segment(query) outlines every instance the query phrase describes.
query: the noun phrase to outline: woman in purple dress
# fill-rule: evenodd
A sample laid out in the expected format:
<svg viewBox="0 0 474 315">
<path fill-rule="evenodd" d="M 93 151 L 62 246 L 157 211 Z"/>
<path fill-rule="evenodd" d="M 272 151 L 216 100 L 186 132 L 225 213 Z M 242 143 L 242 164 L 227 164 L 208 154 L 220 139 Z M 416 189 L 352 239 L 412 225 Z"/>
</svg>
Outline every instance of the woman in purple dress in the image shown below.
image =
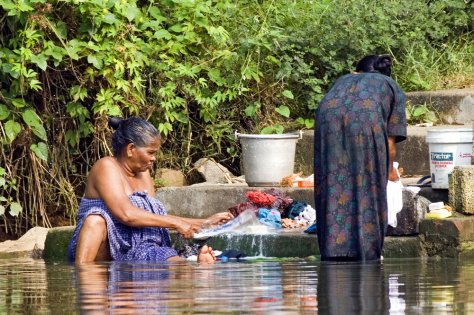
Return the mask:
<svg viewBox="0 0 474 315">
<path fill-rule="evenodd" d="M 115 129 L 112 139 L 114 157 L 104 157 L 95 163 L 88 176 L 84 195 L 79 206 L 77 225 L 68 249 L 69 260 L 78 264 L 104 260 L 135 261 L 177 261 L 182 259 L 172 247 L 168 229 L 174 229 L 186 238 L 191 238 L 195 232 L 199 230 L 203 224 L 210 225 L 223 223 L 233 218 L 229 211 L 218 213 L 207 219 L 194 219 L 167 215 L 163 205 L 155 197 L 155 192 L 150 170 L 154 162 L 161 143 L 160 135 L 154 126 L 143 119 L 133 117 L 125 120 L 114 118 L 109 119 L 109 125 Z M 211 263 L 216 259 L 211 247 L 203 246 L 198 255 L 198 262 Z"/>
<path fill-rule="evenodd" d="M 386 192 L 387 180 L 398 180 L 398 175 L 391 165 L 395 155 L 395 143 L 404 140 L 406 135 L 405 94 L 390 76 L 392 62 L 389 56 L 370 55 L 365 57 L 358 62 L 355 73 L 344 75 L 337 80 L 322 100 L 315 113 L 315 133 L 314 154 L 315 196 L 317 216 L 317 231 L 321 260 L 366 261 L 380 259 L 387 226 L 387 201 Z"/>
</svg>

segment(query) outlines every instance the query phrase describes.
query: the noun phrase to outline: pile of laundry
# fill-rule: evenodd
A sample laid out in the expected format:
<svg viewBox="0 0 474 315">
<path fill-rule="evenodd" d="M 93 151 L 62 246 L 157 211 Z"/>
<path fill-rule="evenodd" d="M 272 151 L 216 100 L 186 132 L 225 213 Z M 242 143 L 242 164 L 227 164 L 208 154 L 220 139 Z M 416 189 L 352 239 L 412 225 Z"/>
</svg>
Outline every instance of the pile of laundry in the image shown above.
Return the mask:
<svg viewBox="0 0 474 315">
<path fill-rule="evenodd" d="M 315 227 L 316 213 L 315 209 L 305 202 L 297 201 L 289 197 L 283 192 L 274 188 L 263 191 L 259 190 L 249 191 L 246 194 L 247 201 L 238 204 L 228 209 L 236 218 L 246 210 L 251 210 L 257 215 L 259 222 L 277 229 L 285 228 L 289 229 L 294 228 L 303 228 L 311 225 L 311 230 L 304 231 L 310 233 L 315 233 Z"/>
</svg>

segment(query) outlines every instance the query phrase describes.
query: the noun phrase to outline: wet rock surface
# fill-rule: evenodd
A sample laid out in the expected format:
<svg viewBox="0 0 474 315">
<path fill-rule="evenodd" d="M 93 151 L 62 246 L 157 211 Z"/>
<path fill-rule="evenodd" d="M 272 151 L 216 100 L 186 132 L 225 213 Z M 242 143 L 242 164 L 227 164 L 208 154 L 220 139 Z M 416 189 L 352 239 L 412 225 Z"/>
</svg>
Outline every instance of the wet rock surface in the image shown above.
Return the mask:
<svg viewBox="0 0 474 315">
<path fill-rule="evenodd" d="M 0 243 L 0 258 L 19 258 L 23 257 L 38 258 L 42 257 L 45 244 L 45 240 L 47 236 L 49 229 L 41 227 L 34 227 L 17 240 L 10 240 Z"/>
<path fill-rule="evenodd" d="M 401 211 L 397 214 L 397 227 L 388 226 L 387 235 L 390 236 L 402 236 L 415 235 L 419 233 L 419 224 L 424 217 L 427 211 L 430 200 L 418 194 L 408 190 L 403 190 L 403 207 Z"/>
<path fill-rule="evenodd" d="M 454 209 L 456 211 L 465 214 L 474 214 L 474 165 L 467 166 L 455 166 L 451 176 L 449 192 L 449 200 L 450 204 Z"/>
</svg>

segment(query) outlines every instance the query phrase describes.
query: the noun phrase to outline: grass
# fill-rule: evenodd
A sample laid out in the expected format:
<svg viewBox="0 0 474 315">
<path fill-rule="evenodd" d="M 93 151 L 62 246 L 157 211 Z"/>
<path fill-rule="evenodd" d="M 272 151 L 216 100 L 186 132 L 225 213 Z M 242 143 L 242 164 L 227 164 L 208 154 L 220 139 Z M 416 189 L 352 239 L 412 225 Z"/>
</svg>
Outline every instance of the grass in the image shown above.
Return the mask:
<svg viewBox="0 0 474 315">
<path fill-rule="evenodd" d="M 430 48 L 425 46 L 411 45 L 405 52 L 398 70 L 397 80 L 406 91 L 436 90 L 474 88 L 474 43 L 471 32 L 461 37 L 453 39 L 449 42 L 436 45 Z"/>
</svg>

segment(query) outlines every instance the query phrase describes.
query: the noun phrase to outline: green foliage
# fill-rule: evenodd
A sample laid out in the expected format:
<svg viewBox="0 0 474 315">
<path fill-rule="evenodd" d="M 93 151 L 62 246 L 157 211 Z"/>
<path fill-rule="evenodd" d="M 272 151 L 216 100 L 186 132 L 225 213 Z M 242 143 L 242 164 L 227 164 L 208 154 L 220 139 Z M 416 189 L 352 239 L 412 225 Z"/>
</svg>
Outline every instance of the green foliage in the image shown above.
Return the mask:
<svg viewBox="0 0 474 315">
<path fill-rule="evenodd" d="M 410 125 L 414 125 L 418 124 L 429 123 L 433 124 L 439 121 L 438 115 L 435 110 L 431 108 L 428 104 L 414 105 L 408 103 L 406 107 L 406 113 L 407 123 Z"/>
<path fill-rule="evenodd" d="M 284 127 L 280 125 L 274 125 L 266 127 L 261 130 L 261 134 L 282 134 L 284 131 Z"/>
<path fill-rule="evenodd" d="M 395 76 L 405 90 L 446 86 L 454 81 L 444 79 L 462 68 L 465 78 L 472 77 L 472 48 L 473 4 L 460 0 L 427 1 L 417 0 L 386 1 L 366 0 L 281 1 L 169 0 L 154 2 L 114 0 L 88 1 L 66 0 L 0 0 L 0 135 L 2 150 L 0 165 L 16 166 L 5 169 L 3 212 L 6 206 L 28 224 L 49 224 L 46 214 L 65 208 L 68 216 L 73 216 L 89 166 L 98 158 L 110 153 L 106 117 L 138 115 L 150 120 L 163 135 L 163 166 L 188 170 L 194 161 L 204 156 L 216 159 L 238 173 L 238 152 L 234 131 L 253 133 L 277 133 L 314 126 L 313 112 L 323 95 L 335 78 L 351 70 L 354 62 L 367 53 L 391 53 L 395 58 Z M 21 204 L 25 211 L 9 206 L 15 202 Z M 432 77 L 442 83 L 434 84 Z"/>
<path fill-rule="evenodd" d="M 12 216 L 17 217 L 23 210 L 22 206 L 18 202 L 14 201 L 12 197 L 6 197 L 0 194 L 0 216 L 5 215 L 6 209 L 10 208 L 9 209 L 9 214 Z M 0 167 L 0 191 L 4 191 L 8 188 L 13 188 L 11 189 L 17 190 L 16 180 L 8 180 L 6 176 L 7 174 L 4 168 Z"/>
<path fill-rule="evenodd" d="M 398 82 L 408 90 L 434 90 L 443 89 L 450 86 L 461 87 L 465 87 L 474 86 L 474 43 L 472 39 L 472 31 L 444 42 L 434 42 L 423 45 L 418 45 L 415 43 L 409 46 L 403 47 L 404 62 L 403 67 L 399 68 Z"/>
</svg>

